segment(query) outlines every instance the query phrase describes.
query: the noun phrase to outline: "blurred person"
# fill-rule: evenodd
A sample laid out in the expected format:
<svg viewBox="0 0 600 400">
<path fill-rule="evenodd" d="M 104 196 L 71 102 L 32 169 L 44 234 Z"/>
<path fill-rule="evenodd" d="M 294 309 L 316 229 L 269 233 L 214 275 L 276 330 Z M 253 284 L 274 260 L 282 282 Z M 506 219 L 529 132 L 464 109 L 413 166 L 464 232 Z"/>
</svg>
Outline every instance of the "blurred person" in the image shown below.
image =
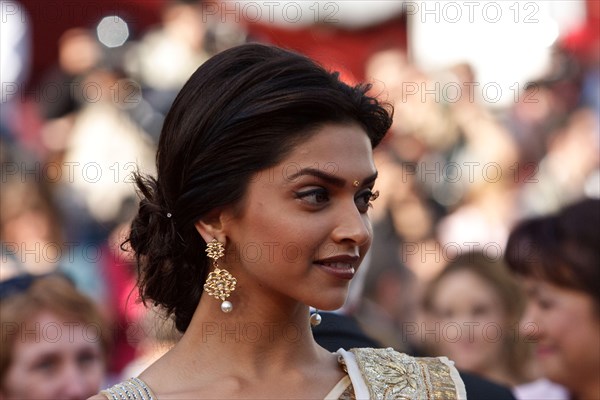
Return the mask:
<svg viewBox="0 0 600 400">
<path fill-rule="evenodd" d="M 80 109 L 85 106 L 87 93 L 92 94 L 97 88 L 94 82 L 86 81 L 86 77 L 102 63 L 106 57 L 93 31 L 80 27 L 67 29 L 58 40 L 58 63 L 46 72 L 38 90 L 46 95 L 41 96 L 40 103 L 36 110 L 38 115 L 40 127 L 36 129 L 36 142 L 40 158 L 50 163 L 61 163 L 71 137 L 76 118 Z"/>
<path fill-rule="evenodd" d="M 568 206 L 557 213 L 523 221 L 511 231 L 506 250 L 506 259 L 510 268 L 523 282 L 528 299 L 527 310 L 521 322 L 523 333 L 536 341 L 536 355 L 544 376 L 553 382 L 563 385 L 568 389 L 571 400 L 600 399 L 600 245 L 600 199 L 585 199 Z"/>
<path fill-rule="evenodd" d="M 580 108 L 570 114 L 562 124 L 555 127 L 548 136 L 546 140 L 546 153 L 534 173 L 522 187 L 520 197 L 524 208 L 530 214 L 538 214 L 558 211 L 562 207 L 582 197 L 592 184 L 598 192 L 598 171 L 600 167 L 600 121 L 596 112 L 588 108 Z"/>
<path fill-rule="evenodd" d="M 15 140 L 15 125 L 18 124 L 17 112 L 21 106 L 21 102 L 31 66 L 31 29 L 30 17 L 25 7 L 19 2 L 14 0 L 8 1 L 0 0 L 0 17 L 2 21 L 0 28 L 0 136 L 3 140 Z"/>
<path fill-rule="evenodd" d="M 131 175 L 137 166 L 146 171 L 152 171 L 154 144 L 152 138 L 141 128 L 127 111 L 131 107 L 137 106 L 141 100 L 138 88 L 119 71 L 106 68 L 97 68 L 87 74 L 83 81 L 83 86 L 96 88 L 82 98 L 83 104 L 75 116 L 60 165 L 64 166 L 73 165 L 72 173 L 63 173 L 56 185 L 61 207 L 70 211 L 64 213 L 70 217 L 69 223 L 76 226 L 78 217 L 92 219 L 87 228 L 79 234 L 88 235 L 84 240 L 95 241 L 105 241 L 111 229 L 121 223 L 127 206 L 135 203 L 135 194 L 130 185 L 132 181 Z M 137 155 L 133 160 L 131 154 Z"/>
<path fill-rule="evenodd" d="M 31 173 L 31 171 L 41 171 L 39 162 L 29 155 L 25 153 L 17 143 L 0 143 L 0 164 L 2 168 L 2 190 L 0 190 L 0 240 L 2 256 L 0 260 L 0 280 L 6 280 L 21 273 L 42 274 L 54 271 L 58 266 L 65 253 L 64 252 L 60 220 L 49 182 L 38 173 Z"/>
<path fill-rule="evenodd" d="M 470 250 L 469 246 L 473 243 L 483 244 L 492 243 L 500 249 L 506 241 L 511 223 L 516 219 L 517 196 L 514 172 L 519 153 L 516 143 L 510 132 L 501 123 L 497 116 L 484 107 L 478 96 L 474 96 L 469 86 L 476 82 L 476 77 L 469 64 L 459 64 L 444 72 L 444 83 L 452 83 L 461 88 L 457 100 L 448 103 L 449 118 L 457 125 L 461 139 L 448 155 L 446 160 L 437 161 L 438 168 L 433 169 L 438 172 L 435 180 L 428 180 L 424 183 L 429 186 L 434 199 L 447 208 L 448 214 L 441 220 L 436 228 L 436 233 L 442 247 L 452 244 L 457 244 L 462 252 Z"/>
<path fill-rule="evenodd" d="M 161 13 L 161 21 L 160 25 L 145 32 L 141 40 L 130 43 L 124 53 L 123 68 L 142 90 L 143 96 L 138 107 L 131 112 L 139 125 L 157 142 L 164 118 L 178 92 L 197 67 L 207 60 L 210 56 L 226 49 L 245 42 L 246 36 L 241 24 L 219 18 L 220 13 L 205 12 L 205 10 L 215 10 L 211 7 L 226 7 L 226 3 L 212 3 L 208 5 L 200 1 L 188 0 L 169 0 L 164 2 Z"/>
<path fill-rule="evenodd" d="M 531 348 L 519 334 L 518 323 L 522 315 L 525 303 L 525 297 L 516 281 L 501 260 L 493 259 L 483 253 L 472 252 L 461 254 L 446 266 L 429 284 L 423 296 L 423 307 L 429 327 L 435 326 L 436 340 L 424 343 L 428 347 L 436 354 L 443 354 L 454 359 L 458 368 L 481 376 L 509 387 L 514 387 L 531 379 Z"/>
<path fill-rule="evenodd" d="M 507 238 L 510 230 L 510 226 L 518 217 L 519 193 L 516 188 L 511 176 L 504 170 L 495 167 L 488 170 L 492 179 L 482 180 L 469 186 L 460 202 L 445 216 L 438 223 L 435 228 L 442 248 L 447 250 L 447 257 L 452 258 L 461 253 L 474 249 L 480 251 L 485 247 L 500 253 Z M 499 178 L 496 182 L 495 177 Z"/>
<path fill-rule="evenodd" d="M 448 117 L 444 104 L 437 101 L 438 97 L 431 94 L 425 95 L 426 90 L 430 91 L 436 87 L 436 82 L 433 76 L 422 71 L 409 61 L 404 51 L 396 48 L 388 48 L 374 53 L 367 61 L 365 66 L 367 79 L 374 84 L 373 93 L 387 97 L 394 106 L 396 118 L 391 128 L 391 135 L 387 140 L 388 144 L 402 161 L 418 161 L 425 150 L 442 151 L 447 149 L 458 139 L 456 127 Z"/>
<path fill-rule="evenodd" d="M 72 283 L 62 276 L 56 275 L 35 276 L 31 275 L 21 275 L 0 283 L 0 313 L 2 320 L 0 350 L 0 399 L 83 399 L 97 392 L 104 380 L 106 360 L 108 355 L 109 339 L 105 323 L 94 303 L 76 290 Z"/>
<path fill-rule="evenodd" d="M 372 212 L 376 223 L 374 228 L 377 236 L 383 235 L 383 240 L 391 240 L 396 242 L 394 254 L 389 256 L 399 261 L 408 271 L 408 275 L 412 275 L 413 288 L 418 292 L 421 288 L 422 284 L 428 281 L 443 268 L 443 250 L 435 235 L 435 230 L 437 222 L 444 213 L 443 209 L 429 197 L 420 184 L 420 179 L 416 174 L 417 168 L 414 163 L 398 163 L 390 159 L 378 165 L 382 172 L 381 185 L 378 180 L 377 189 L 383 191 L 388 194 L 383 195 L 383 204 L 381 208 Z M 402 296 L 409 300 L 410 295 Z M 380 156 L 377 160 L 384 159 Z"/>
<path fill-rule="evenodd" d="M 42 90 L 52 94 L 56 92 L 57 96 L 43 96 L 40 110 L 44 119 L 49 120 L 66 118 L 82 106 L 82 100 L 78 93 L 84 91 L 81 85 L 85 76 L 98 66 L 105 59 L 102 49 L 93 31 L 79 27 L 66 30 L 58 40 L 58 64 L 47 72 L 41 85 Z M 62 144 L 67 138 L 57 129 L 52 131 L 52 140 Z"/>
<path fill-rule="evenodd" d="M 127 72 L 133 77 L 140 82 L 145 91 L 144 96 L 155 109 L 164 115 L 168 110 L 178 91 L 200 64 L 210 58 L 204 47 L 206 31 L 206 17 L 202 13 L 202 7 L 199 2 L 180 0 L 170 0 L 165 3 L 162 12 L 162 22 L 160 26 L 147 32 L 138 43 L 134 43 L 127 52 L 124 65 Z"/>
<path fill-rule="evenodd" d="M 506 119 L 507 117 L 506 125 L 513 135 L 519 147 L 520 155 L 520 161 L 523 163 L 538 163 L 544 156 L 547 150 L 545 143 L 547 139 L 547 133 L 564 118 L 564 112 L 557 103 L 558 100 L 554 94 L 548 87 L 536 84 L 531 84 L 523 89 L 517 100 L 511 109 L 507 111 Z"/>
<path fill-rule="evenodd" d="M 0 190 L 0 281 L 25 273 L 35 275 L 40 275 L 61 270 L 74 281 L 78 289 L 86 293 L 99 302 L 103 300 L 106 289 L 102 272 L 94 254 L 98 247 L 89 247 L 77 238 L 68 238 L 65 233 L 64 215 L 54 186 L 50 175 L 56 171 L 55 167 L 46 168 L 47 165 L 31 156 L 16 143 L 9 144 L 0 143 L 0 165 L 2 169 L 2 190 Z"/>
</svg>

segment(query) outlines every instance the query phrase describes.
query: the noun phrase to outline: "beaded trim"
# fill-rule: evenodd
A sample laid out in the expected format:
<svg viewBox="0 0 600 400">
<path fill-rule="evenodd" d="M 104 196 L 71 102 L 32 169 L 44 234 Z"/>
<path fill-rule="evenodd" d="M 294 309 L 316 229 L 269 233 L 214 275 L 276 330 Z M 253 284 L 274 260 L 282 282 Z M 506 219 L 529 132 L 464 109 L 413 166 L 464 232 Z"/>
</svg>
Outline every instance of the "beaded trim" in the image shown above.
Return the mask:
<svg viewBox="0 0 600 400">
<path fill-rule="evenodd" d="M 140 379 L 134 377 L 99 392 L 110 400 L 157 400 L 157 398 L 146 384 Z"/>
</svg>

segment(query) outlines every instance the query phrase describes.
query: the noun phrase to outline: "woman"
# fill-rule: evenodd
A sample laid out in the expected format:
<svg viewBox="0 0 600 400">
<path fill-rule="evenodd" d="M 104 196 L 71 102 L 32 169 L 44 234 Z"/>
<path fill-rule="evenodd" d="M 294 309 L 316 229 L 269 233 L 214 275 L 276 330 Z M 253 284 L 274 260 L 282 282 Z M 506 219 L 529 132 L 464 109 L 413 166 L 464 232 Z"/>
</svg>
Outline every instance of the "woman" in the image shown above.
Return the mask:
<svg viewBox="0 0 600 400">
<path fill-rule="evenodd" d="M 459 256 L 448 265 L 428 286 L 424 295 L 424 309 L 428 320 L 435 324 L 436 340 L 429 344 L 435 353 L 445 354 L 456 362 L 457 368 L 480 375 L 495 382 L 512 387 L 529 380 L 529 372 L 531 351 L 528 345 L 519 335 L 518 324 L 525 305 L 525 298 L 518 284 L 502 261 L 478 252 L 469 252 Z"/>
<path fill-rule="evenodd" d="M 59 275 L 34 276 L 22 275 L 0 283 L 0 313 L 2 320 L 0 351 L 0 399 L 82 399 L 92 395 L 98 391 L 104 379 L 108 344 L 107 333 L 98 309 L 92 301 L 77 291 L 71 282 Z"/>
<path fill-rule="evenodd" d="M 552 381 L 564 385 L 569 390 L 571 399 L 600 399 L 600 230 L 600 199 L 587 199 L 568 207 L 557 214 L 524 221 L 515 228 L 509 238 L 506 251 L 506 258 L 510 267 L 523 281 L 529 301 L 526 312 L 521 324 L 523 335 L 536 342 L 536 355 L 545 376 Z"/>
<path fill-rule="evenodd" d="M 157 179 L 136 179 L 143 195 L 138 216 L 133 220 L 129 241 L 138 258 L 141 297 L 165 309 L 183 335 L 178 344 L 139 376 L 102 392 L 108 398 L 117 399 L 126 394 L 159 398 L 348 398 L 352 392 L 359 398 L 381 395 L 422 395 L 429 393 L 453 399 L 465 392 L 455 370 L 445 359 L 418 360 L 389 350 L 361 349 L 333 354 L 315 344 L 309 323 L 309 305 L 319 309 L 338 309 L 344 302 L 349 284 L 371 242 L 371 227 L 367 211 L 376 195 L 372 190 L 377 174 L 372 157 L 372 148 L 380 142 L 392 122 L 388 111 L 366 93 L 368 86 L 350 87 L 305 57 L 273 47 L 251 44 L 224 51 L 203 64 L 183 87 L 166 118 L 157 153 Z M 316 313 L 310 319 L 317 324 L 320 318 Z"/>
</svg>

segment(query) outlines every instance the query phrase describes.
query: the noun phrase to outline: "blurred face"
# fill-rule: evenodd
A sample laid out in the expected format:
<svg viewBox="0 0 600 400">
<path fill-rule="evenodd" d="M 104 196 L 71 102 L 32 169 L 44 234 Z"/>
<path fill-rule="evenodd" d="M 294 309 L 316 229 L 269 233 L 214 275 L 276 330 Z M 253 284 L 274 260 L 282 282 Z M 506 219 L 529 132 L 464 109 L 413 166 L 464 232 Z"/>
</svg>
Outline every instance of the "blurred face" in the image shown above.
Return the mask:
<svg viewBox="0 0 600 400">
<path fill-rule="evenodd" d="M 492 286 L 474 273 L 467 271 L 457 271 L 451 273 L 440 281 L 433 298 L 433 317 L 441 324 L 437 329 L 439 341 L 438 345 L 439 353 L 455 361 L 457 368 L 473 372 L 483 373 L 498 363 L 502 357 L 503 341 L 506 335 L 506 318 L 498 295 Z"/>
<path fill-rule="evenodd" d="M 335 309 L 344 304 L 349 283 L 370 245 L 372 233 L 368 210 L 376 174 L 370 141 L 364 130 L 357 125 L 341 125 L 333 124 L 324 126 L 308 140 L 298 145 L 281 163 L 256 175 L 249 186 L 240 212 L 232 216 L 225 230 L 227 241 L 226 265 L 239 281 L 240 287 L 246 284 L 247 292 L 256 289 L 255 296 L 265 295 L 281 304 L 287 300 L 296 301 L 322 309 Z M 230 257 L 232 247 L 236 256 Z M 235 295 L 244 295 L 241 290 Z"/>
<path fill-rule="evenodd" d="M 536 353 L 540 365 L 545 375 L 550 379 L 575 390 L 597 380 L 600 375 L 600 322 L 591 297 L 581 292 L 563 288 L 544 281 L 525 278 L 525 287 L 529 299 L 526 313 L 522 321 L 522 333 L 537 342 Z"/>
<path fill-rule="evenodd" d="M 98 393 L 104 377 L 104 362 L 100 342 L 95 339 L 96 329 L 87 329 L 83 324 L 64 320 L 49 312 L 44 311 L 34 320 L 26 324 L 27 332 L 21 335 L 24 340 L 17 339 L 13 349 L 12 361 L 2 386 L 2 398 L 11 399 L 83 399 Z"/>
</svg>

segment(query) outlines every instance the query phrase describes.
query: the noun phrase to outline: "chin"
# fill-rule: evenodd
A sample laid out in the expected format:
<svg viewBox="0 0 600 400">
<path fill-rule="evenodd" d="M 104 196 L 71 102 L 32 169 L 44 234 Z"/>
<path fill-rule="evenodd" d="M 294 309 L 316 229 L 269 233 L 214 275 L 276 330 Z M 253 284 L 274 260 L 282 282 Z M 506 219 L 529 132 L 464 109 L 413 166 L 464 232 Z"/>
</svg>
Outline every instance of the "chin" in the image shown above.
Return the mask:
<svg viewBox="0 0 600 400">
<path fill-rule="evenodd" d="M 543 364 L 543 373 L 547 379 L 551 381 L 562 385 L 570 388 L 571 379 L 561 370 L 553 366 L 547 364 Z"/>
<path fill-rule="evenodd" d="M 486 365 L 485 364 L 482 359 L 477 355 L 462 354 L 459 352 L 454 352 L 452 353 L 448 352 L 448 357 L 456 363 L 457 367 L 468 371 L 475 372 L 481 369 L 482 365 Z M 451 357 L 454 355 L 454 358 Z"/>
<path fill-rule="evenodd" d="M 343 294 L 338 296 L 333 296 L 326 298 L 321 298 L 309 303 L 311 306 L 319 310 L 326 311 L 333 311 L 338 309 L 342 307 L 345 303 L 347 296 L 347 290 L 345 290 Z"/>
</svg>

